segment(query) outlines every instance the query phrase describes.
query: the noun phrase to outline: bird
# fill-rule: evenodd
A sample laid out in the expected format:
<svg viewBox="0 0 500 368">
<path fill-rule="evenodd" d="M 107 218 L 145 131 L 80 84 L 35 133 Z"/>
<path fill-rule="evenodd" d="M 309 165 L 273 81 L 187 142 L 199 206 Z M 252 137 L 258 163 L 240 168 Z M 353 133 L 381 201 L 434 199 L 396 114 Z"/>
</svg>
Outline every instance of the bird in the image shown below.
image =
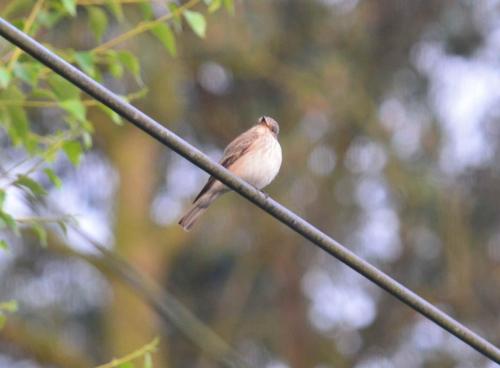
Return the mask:
<svg viewBox="0 0 500 368">
<path fill-rule="evenodd" d="M 266 116 L 261 116 L 255 125 L 235 138 L 224 150 L 222 159 L 218 162 L 231 172 L 260 190 L 272 182 L 280 170 L 282 159 L 282 150 L 278 141 L 279 125 L 273 118 Z M 227 186 L 211 176 L 194 200 L 192 206 L 177 223 L 188 232 L 201 215 L 206 211 L 210 204 L 220 196 L 230 190 Z"/>
</svg>

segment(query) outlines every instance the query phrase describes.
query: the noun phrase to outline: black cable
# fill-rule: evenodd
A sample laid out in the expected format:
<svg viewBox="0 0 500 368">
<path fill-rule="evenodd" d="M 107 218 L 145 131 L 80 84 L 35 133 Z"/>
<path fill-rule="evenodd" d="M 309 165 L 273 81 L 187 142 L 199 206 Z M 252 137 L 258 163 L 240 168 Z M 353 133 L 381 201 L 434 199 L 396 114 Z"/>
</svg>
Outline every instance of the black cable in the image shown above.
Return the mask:
<svg viewBox="0 0 500 368">
<path fill-rule="evenodd" d="M 431 320 L 495 362 L 500 363 L 500 349 L 431 304 L 386 274 L 362 259 L 308 222 L 233 174 L 153 119 L 104 87 L 24 33 L 2 18 L 0 18 L 0 34 L 5 38 L 90 95 L 162 143 L 187 159 L 225 184 L 232 189 L 258 206 L 298 233 L 384 289 L 419 313 Z"/>
</svg>

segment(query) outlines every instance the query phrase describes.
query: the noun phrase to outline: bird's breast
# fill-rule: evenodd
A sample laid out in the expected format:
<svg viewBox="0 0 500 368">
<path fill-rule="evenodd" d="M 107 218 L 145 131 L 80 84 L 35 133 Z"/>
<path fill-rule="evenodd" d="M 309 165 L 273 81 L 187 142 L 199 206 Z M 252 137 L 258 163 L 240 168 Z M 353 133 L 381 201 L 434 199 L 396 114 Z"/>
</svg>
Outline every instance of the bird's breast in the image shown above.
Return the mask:
<svg viewBox="0 0 500 368">
<path fill-rule="evenodd" d="M 254 186 L 261 189 L 268 185 L 274 179 L 278 173 L 282 162 L 282 153 L 280 144 L 272 135 L 266 134 L 258 139 L 252 146 L 246 154 L 241 157 L 236 164 L 232 171 Z"/>
</svg>

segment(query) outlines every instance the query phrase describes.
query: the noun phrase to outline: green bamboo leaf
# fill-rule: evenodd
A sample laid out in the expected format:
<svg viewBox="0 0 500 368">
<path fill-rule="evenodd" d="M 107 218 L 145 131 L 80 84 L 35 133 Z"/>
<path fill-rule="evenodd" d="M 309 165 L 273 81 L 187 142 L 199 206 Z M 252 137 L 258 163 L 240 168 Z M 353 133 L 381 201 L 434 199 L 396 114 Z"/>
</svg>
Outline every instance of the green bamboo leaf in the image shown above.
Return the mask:
<svg viewBox="0 0 500 368">
<path fill-rule="evenodd" d="M 5 240 L 1 239 L 0 240 L 0 249 L 2 250 L 6 250 L 10 247 L 8 247 L 8 243 Z"/>
<path fill-rule="evenodd" d="M 42 196 L 47 194 L 47 192 L 39 183 L 25 175 L 19 175 L 14 183 L 14 185 L 19 187 L 23 187 L 27 189 L 35 196 Z"/>
<path fill-rule="evenodd" d="M 11 79 L 11 75 L 10 74 L 6 68 L 0 66 L 0 88 L 4 89 L 5 88 L 8 86 Z"/>
<path fill-rule="evenodd" d="M 62 184 L 62 182 L 61 180 L 54 171 L 50 168 L 45 168 L 43 171 L 56 188 L 61 188 Z"/>
<path fill-rule="evenodd" d="M 100 8 L 95 6 L 86 7 L 87 9 L 89 20 L 89 24 L 92 31 L 97 41 L 97 42 L 101 42 L 102 38 L 106 31 L 108 27 L 108 19 L 105 12 Z"/>
<path fill-rule="evenodd" d="M 175 37 L 172 31 L 169 26 L 165 23 L 160 23 L 150 30 L 154 36 L 158 38 L 162 43 L 167 50 L 172 56 L 176 56 L 176 46 Z"/>
<path fill-rule="evenodd" d="M 47 232 L 45 228 L 41 225 L 38 223 L 34 223 L 32 226 L 32 228 L 36 235 L 39 240 L 42 247 L 47 247 Z"/>
<path fill-rule="evenodd" d="M 183 14 L 184 17 L 191 28 L 199 37 L 204 38 L 206 33 L 206 21 L 204 17 L 201 13 L 193 11 L 187 10 L 185 10 Z"/>
<path fill-rule="evenodd" d="M 72 116 L 80 122 L 85 123 L 86 121 L 86 108 L 81 101 L 82 100 L 76 99 L 70 99 L 72 100 L 68 100 L 60 101 L 59 103 L 60 107 L 64 109 L 66 111 Z"/>
<path fill-rule="evenodd" d="M 80 162 L 83 154 L 83 150 L 81 145 L 80 142 L 76 141 L 68 141 L 63 144 L 63 150 L 70 161 L 74 166 L 77 166 Z"/>
<path fill-rule="evenodd" d="M 62 5 L 71 16 L 75 16 L 76 14 L 76 1 L 74 0 L 61 0 Z"/>
</svg>

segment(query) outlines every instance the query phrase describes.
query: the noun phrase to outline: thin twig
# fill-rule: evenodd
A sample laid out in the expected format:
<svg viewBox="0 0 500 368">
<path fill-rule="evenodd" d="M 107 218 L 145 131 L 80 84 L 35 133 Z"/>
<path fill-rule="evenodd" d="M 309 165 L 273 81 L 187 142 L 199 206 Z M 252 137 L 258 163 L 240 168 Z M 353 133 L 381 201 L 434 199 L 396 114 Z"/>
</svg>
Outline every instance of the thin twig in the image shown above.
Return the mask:
<svg viewBox="0 0 500 368">
<path fill-rule="evenodd" d="M 159 341 L 158 337 L 149 343 L 137 350 L 123 357 L 118 359 L 114 359 L 110 362 L 96 367 L 94 368 L 114 368 L 119 366 L 122 364 L 130 362 L 147 354 L 147 353 L 151 353 L 155 352 L 158 346 Z"/>
<path fill-rule="evenodd" d="M 29 32 L 37 16 L 43 5 L 44 1 L 45 0 L 38 0 L 27 19 L 24 25 L 23 30 L 24 32 L 29 34 Z M 22 51 L 20 48 L 16 48 L 13 52 L 7 66 L 7 72 L 11 72 L 13 68 L 15 63 L 19 57 L 21 55 Z"/>
<path fill-rule="evenodd" d="M 193 7 L 198 4 L 201 0 L 190 0 L 181 6 L 177 8 L 174 12 L 170 12 L 152 21 L 142 22 L 132 29 L 94 48 L 91 52 L 95 53 L 99 53 L 104 51 L 126 41 L 131 38 L 142 33 L 150 30 L 160 23 L 164 22 L 176 16 L 180 16 L 184 11 Z"/>
</svg>

